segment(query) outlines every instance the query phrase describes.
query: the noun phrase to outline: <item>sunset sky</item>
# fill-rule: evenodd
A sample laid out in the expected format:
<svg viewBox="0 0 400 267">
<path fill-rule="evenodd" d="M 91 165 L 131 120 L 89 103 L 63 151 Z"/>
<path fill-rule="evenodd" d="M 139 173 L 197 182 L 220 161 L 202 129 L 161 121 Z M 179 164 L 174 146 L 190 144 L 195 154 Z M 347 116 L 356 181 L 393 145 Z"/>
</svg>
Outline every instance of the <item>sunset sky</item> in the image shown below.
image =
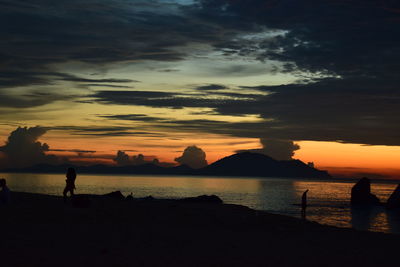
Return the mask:
<svg viewBox="0 0 400 267">
<path fill-rule="evenodd" d="M 79 164 L 99 163 L 116 164 L 114 159 L 120 150 L 131 156 L 143 154 L 147 162 L 156 158 L 163 163 L 175 163 L 186 147 L 195 145 L 203 150 L 209 163 L 238 151 L 252 150 L 283 159 L 293 158 L 315 163 L 316 167 L 338 175 L 400 178 L 400 4 L 390 0 L 301 0 L 108 0 L 28 0 L 24 1 L 4 0 L 0 2 L 0 144 L 0 168 L 23 167 L 30 164 L 67 161 Z"/>
</svg>

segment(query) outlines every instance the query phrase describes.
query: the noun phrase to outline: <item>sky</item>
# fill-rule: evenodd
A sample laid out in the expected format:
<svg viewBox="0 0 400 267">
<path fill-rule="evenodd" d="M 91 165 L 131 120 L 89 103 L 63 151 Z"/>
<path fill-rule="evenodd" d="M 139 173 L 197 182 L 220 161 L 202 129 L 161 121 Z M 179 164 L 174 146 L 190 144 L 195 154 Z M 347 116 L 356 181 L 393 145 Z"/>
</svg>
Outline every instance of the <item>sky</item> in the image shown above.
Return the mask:
<svg viewBox="0 0 400 267">
<path fill-rule="evenodd" d="M 170 0 L 149 1 L 139 0 L 22 0 L 0 0 L 0 168 L 23 167 L 38 163 L 111 164 L 132 164 L 151 162 L 167 166 L 195 161 L 198 167 L 239 151 L 252 151 L 266 154 L 282 160 L 299 159 L 340 176 L 362 176 L 400 178 L 400 93 L 399 89 L 400 53 L 400 4 L 390 0 Z"/>
</svg>

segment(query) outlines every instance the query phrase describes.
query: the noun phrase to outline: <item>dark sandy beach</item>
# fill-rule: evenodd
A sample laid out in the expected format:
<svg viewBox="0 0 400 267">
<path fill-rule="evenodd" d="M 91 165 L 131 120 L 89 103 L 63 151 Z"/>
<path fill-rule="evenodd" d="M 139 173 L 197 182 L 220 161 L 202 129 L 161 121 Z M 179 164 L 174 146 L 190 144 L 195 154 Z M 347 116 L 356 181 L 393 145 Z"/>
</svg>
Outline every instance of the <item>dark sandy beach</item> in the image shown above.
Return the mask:
<svg viewBox="0 0 400 267">
<path fill-rule="evenodd" d="M 0 206 L 0 243 L 1 255 L 0 266 L 242 266 L 375 266 L 396 265 L 398 260 L 398 246 L 400 242 L 400 236 L 396 235 L 357 231 L 326 226 L 289 217 L 256 211 L 243 206 L 224 204 L 185 203 L 172 200 L 141 200 L 123 201 L 94 197 L 89 208 L 73 208 L 70 203 L 65 204 L 61 197 L 24 193 L 13 193 L 13 202 L 6 206 Z"/>
</svg>

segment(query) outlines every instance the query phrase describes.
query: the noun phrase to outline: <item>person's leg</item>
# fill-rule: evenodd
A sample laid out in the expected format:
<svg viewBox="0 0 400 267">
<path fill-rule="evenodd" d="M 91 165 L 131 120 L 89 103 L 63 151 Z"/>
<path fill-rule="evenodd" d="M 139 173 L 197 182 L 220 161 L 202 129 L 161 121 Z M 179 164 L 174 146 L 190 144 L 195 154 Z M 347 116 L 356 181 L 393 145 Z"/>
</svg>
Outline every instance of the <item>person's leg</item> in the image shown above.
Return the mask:
<svg viewBox="0 0 400 267">
<path fill-rule="evenodd" d="M 67 195 L 68 189 L 66 186 L 63 191 L 63 197 L 65 203 L 67 199 Z"/>
<path fill-rule="evenodd" d="M 302 206 L 301 213 L 301 217 L 302 219 L 306 219 L 306 207 L 304 206 Z"/>
<path fill-rule="evenodd" d="M 68 191 L 69 191 L 67 187 L 65 187 L 63 191 L 63 196 L 66 197 L 67 197 L 67 195 Z"/>
</svg>

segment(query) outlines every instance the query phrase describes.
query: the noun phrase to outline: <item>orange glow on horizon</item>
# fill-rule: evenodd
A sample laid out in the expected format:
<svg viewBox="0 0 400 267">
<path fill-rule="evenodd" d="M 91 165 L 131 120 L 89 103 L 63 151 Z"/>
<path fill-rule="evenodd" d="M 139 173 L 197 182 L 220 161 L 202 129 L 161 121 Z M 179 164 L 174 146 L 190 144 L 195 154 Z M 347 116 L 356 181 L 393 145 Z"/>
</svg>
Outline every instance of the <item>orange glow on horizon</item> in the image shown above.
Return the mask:
<svg viewBox="0 0 400 267">
<path fill-rule="evenodd" d="M 298 142 L 301 147 L 301 150 L 296 151 L 295 158 L 298 158 L 306 162 L 311 161 L 315 162 L 316 166 L 345 167 L 370 168 L 375 169 L 395 168 L 400 167 L 400 147 L 396 146 L 369 146 L 357 144 L 346 144 L 330 142 L 324 142 L 304 141 L 302 142 Z"/>
<path fill-rule="evenodd" d="M 206 152 L 208 164 L 210 164 L 239 150 L 261 148 L 259 140 L 255 138 L 238 138 L 213 134 L 188 134 L 184 136 L 177 133 L 165 138 L 154 138 L 135 136 L 100 137 L 94 136 L 78 136 L 70 135 L 57 131 L 50 131 L 38 141 L 46 143 L 51 147 L 48 153 L 69 158 L 72 163 L 85 165 L 96 164 L 116 164 L 113 160 L 118 150 L 124 151 L 130 156 L 143 154 L 148 161 L 157 158 L 162 162 L 177 164 L 174 159 L 181 156 L 182 152 L 187 146 L 196 145 Z M 328 171 L 335 176 L 348 176 L 366 174 L 373 174 L 377 177 L 382 176 L 400 179 L 400 147 L 392 146 L 368 146 L 357 144 L 345 144 L 332 142 L 298 141 L 301 149 L 296 151 L 294 158 L 306 162 L 314 162 L 316 168 Z M 95 151 L 94 153 L 87 153 L 71 152 L 76 149 Z M 71 150 L 70 152 L 60 151 L 51 151 L 51 149 L 58 150 Z M 3 143 L 7 137 L 3 137 Z"/>
</svg>

